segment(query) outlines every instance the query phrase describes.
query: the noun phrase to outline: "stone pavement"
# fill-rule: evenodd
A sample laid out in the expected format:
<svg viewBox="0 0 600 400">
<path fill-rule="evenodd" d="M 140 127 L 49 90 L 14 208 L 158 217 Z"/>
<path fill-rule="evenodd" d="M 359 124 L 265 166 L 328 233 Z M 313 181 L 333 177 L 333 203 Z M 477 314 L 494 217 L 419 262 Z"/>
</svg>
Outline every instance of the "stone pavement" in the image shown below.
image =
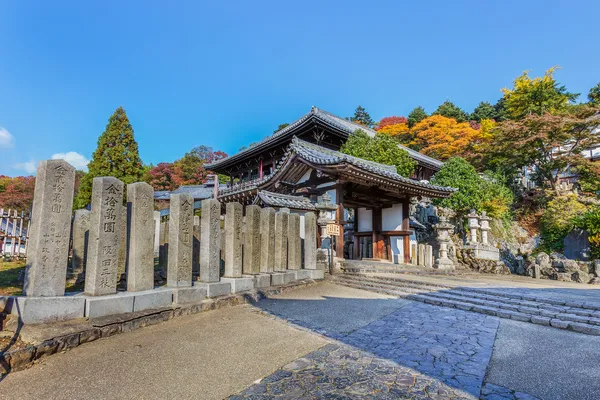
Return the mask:
<svg viewBox="0 0 600 400">
<path fill-rule="evenodd" d="M 82 345 L 68 352 L 50 357 L 27 370 L 8 375 L 0 384 L 0 399 L 114 398 L 119 399 L 165 398 L 200 399 L 427 399 L 595 399 L 599 390 L 600 338 L 453 309 L 433 306 L 326 283 L 322 283 L 278 295 L 251 306 L 241 306 L 188 316 Z"/>
</svg>

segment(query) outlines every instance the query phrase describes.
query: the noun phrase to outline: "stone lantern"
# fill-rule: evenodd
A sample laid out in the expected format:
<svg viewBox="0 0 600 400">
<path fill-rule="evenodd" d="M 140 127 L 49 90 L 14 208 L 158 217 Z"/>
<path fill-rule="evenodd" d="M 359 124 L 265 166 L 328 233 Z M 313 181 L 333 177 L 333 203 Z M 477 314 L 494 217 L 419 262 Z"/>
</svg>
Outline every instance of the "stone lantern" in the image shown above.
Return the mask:
<svg viewBox="0 0 600 400">
<path fill-rule="evenodd" d="M 336 220 L 332 216 L 337 209 L 337 206 L 331 202 L 331 198 L 329 194 L 325 192 L 322 197 L 322 201 L 315 204 L 315 208 L 317 209 L 318 213 L 317 225 L 320 227 L 321 233 L 321 239 L 328 237 L 326 230 L 327 223 L 332 223 Z"/>
<path fill-rule="evenodd" d="M 476 244 L 478 243 L 477 238 L 477 231 L 480 227 L 478 223 L 479 219 L 479 217 L 474 209 L 472 209 L 470 213 L 470 214 L 467 215 L 468 219 L 468 225 L 470 232 L 470 243 L 472 244 Z"/>
<path fill-rule="evenodd" d="M 434 268 L 441 269 L 455 269 L 454 263 L 448 256 L 448 245 L 450 241 L 450 235 L 455 227 L 451 224 L 450 224 L 445 216 L 440 216 L 439 221 L 434 227 L 437 233 L 437 239 L 439 243 L 439 254 L 434 264 Z"/>
<path fill-rule="evenodd" d="M 481 211 L 483 212 L 479 218 L 479 222 L 481 233 L 482 244 L 485 245 L 489 245 L 488 238 L 488 232 L 490 229 L 489 220 L 490 222 L 491 218 L 487 216 L 485 211 Z"/>
</svg>

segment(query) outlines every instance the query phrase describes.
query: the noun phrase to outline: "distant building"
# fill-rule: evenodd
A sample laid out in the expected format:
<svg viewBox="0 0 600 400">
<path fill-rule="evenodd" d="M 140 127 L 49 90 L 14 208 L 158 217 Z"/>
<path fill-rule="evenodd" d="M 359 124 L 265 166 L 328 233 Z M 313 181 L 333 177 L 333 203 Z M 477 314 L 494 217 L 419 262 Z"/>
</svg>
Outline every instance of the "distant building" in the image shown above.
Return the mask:
<svg viewBox="0 0 600 400">
<path fill-rule="evenodd" d="M 189 193 L 194 200 L 194 209 L 198 209 L 201 208 L 201 200 L 212 198 L 215 190 L 215 183 L 212 179 L 204 184 L 198 185 L 188 185 L 182 186 L 172 192 L 166 191 L 154 191 L 154 200 L 159 204 L 163 204 L 165 207 L 160 210 L 161 216 L 164 216 L 169 214 L 168 202 L 170 199 L 171 194 Z M 225 189 L 228 185 L 219 183 L 219 190 Z"/>
</svg>

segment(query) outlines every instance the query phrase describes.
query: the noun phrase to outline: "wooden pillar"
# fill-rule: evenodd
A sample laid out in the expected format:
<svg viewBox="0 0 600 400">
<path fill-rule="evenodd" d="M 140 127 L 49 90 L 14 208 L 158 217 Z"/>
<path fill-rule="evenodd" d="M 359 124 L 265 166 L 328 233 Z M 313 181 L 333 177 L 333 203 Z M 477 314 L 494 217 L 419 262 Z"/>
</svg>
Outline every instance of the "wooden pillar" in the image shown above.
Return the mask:
<svg viewBox="0 0 600 400">
<path fill-rule="evenodd" d="M 354 244 L 353 259 L 357 260 L 360 259 L 360 237 L 356 236 L 358 232 L 358 208 L 354 208 L 354 240 L 353 238 Z"/>
<path fill-rule="evenodd" d="M 262 157 L 259 161 L 259 179 L 262 179 L 263 177 L 263 161 Z"/>
<path fill-rule="evenodd" d="M 381 234 L 382 226 L 382 209 L 379 207 L 374 207 L 372 213 L 372 220 L 373 231 L 372 235 L 373 241 L 373 258 L 378 259 L 382 259 L 384 256 L 383 252 L 384 246 L 384 239 Z"/>
<path fill-rule="evenodd" d="M 409 203 L 409 199 L 405 199 L 402 205 L 402 215 L 403 217 L 402 230 L 406 231 L 410 231 L 410 226 Z M 410 237 L 410 233 L 404 236 L 403 244 L 404 260 L 404 264 L 410 264 L 411 260 Z"/>
<path fill-rule="evenodd" d="M 345 213 L 343 203 L 343 184 L 339 182 L 336 186 L 336 201 L 337 205 L 336 216 L 336 223 L 340 225 L 340 235 L 336 239 L 336 257 L 340 258 L 344 258 L 344 223 L 345 225 L 344 215 Z"/>
</svg>

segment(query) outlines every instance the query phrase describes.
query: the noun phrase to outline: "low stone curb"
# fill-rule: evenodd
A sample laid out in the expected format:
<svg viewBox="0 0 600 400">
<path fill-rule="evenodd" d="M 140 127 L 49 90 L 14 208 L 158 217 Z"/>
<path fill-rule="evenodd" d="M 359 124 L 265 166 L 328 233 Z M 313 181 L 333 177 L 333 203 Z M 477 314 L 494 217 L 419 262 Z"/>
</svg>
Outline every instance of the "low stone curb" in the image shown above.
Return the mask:
<svg viewBox="0 0 600 400">
<path fill-rule="evenodd" d="M 0 353 L 0 379 L 9 373 L 25 369 L 29 367 L 41 359 L 56 353 L 67 351 L 82 344 L 118 334 L 132 331 L 143 327 L 157 324 L 178 317 L 245 304 L 250 304 L 265 298 L 299 288 L 309 286 L 317 282 L 312 280 L 305 280 L 286 285 L 244 292 L 233 295 L 204 300 L 198 303 L 179 305 L 158 309 L 141 311 L 90 319 L 83 324 L 77 326 L 75 331 L 53 337 L 42 341 L 37 344 L 32 344 L 22 348 Z M 45 324 L 44 328 L 52 329 L 54 324 Z"/>
</svg>

